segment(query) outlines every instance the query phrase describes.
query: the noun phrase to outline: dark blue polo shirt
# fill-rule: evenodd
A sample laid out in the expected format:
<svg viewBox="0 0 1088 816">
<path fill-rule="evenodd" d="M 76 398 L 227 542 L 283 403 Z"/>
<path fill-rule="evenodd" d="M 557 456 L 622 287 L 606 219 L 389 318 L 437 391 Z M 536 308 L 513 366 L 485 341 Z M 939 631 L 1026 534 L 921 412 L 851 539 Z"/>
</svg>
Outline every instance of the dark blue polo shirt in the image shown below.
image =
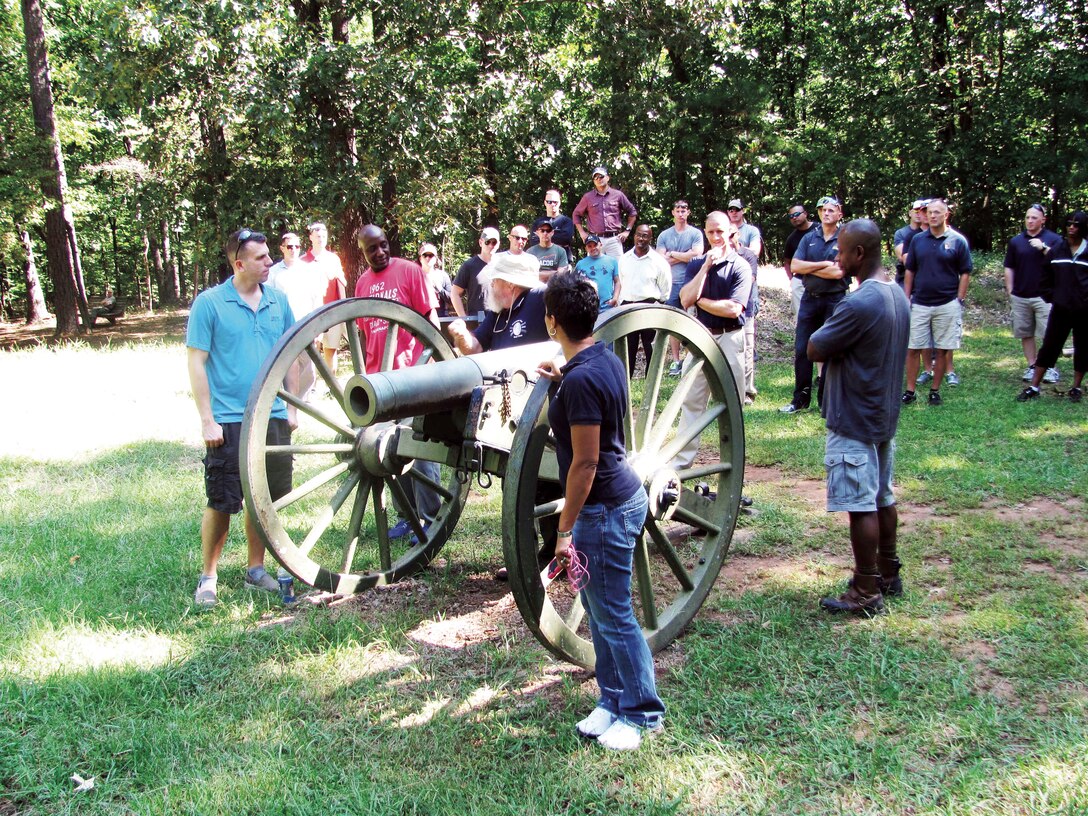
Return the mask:
<svg viewBox="0 0 1088 816">
<path fill-rule="evenodd" d="M 497 350 L 527 344 L 542 342 L 549 340 L 545 323 L 544 286 L 525 292 L 516 300 L 510 310 L 505 310 L 501 313 L 486 312 L 483 320 L 474 332 L 475 337 L 484 351 Z"/>
<path fill-rule="evenodd" d="M 793 260 L 813 262 L 836 261 L 838 252 L 837 241 L 842 226 L 837 227 L 830 239 L 825 240 L 822 225 L 818 224 L 802 237 Z M 830 280 L 808 274 L 800 276 L 806 293 L 815 296 L 840 293 L 848 290 L 850 279 L 845 277 L 837 280 Z"/>
<path fill-rule="evenodd" d="M 1012 295 L 1023 298 L 1034 298 L 1040 296 L 1040 284 L 1043 272 L 1048 260 L 1049 256 L 1031 246 L 1032 237 L 1024 230 L 1009 241 L 1004 261 L 1004 267 L 1013 270 Z M 1061 237 L 1051 230 L 1043 229 L 1034 237 L 1042 240 L 1053 251 L 1061 242 Z"/>
<path fill-rule="evenodd" d="M 924 306 L 940 306 L 950 302 L 958 297 L 959 278 L 963 274 L 970 274 L 973 268 L 973 262 L 968 244 L 963 235 L 948 227 L 940 238 L 935 238 L 928 229 L 913 238 L 907 258 L 907 270 L 914 274 L 912 289 L 912 303 Z"/>
<path fill-rule="evenodd" d="M 743 304 L 748 310 L 753 282 L 752 270 L 749 263 L 737 253 L 731 258 L 713 266 L 708 271 L 700 297 L 716 300 L 728 299 Z M 712 314 L 697 307 L 696 318 L 713 333 L 737 330 L 744 325 L 746 313 L 742 313 L 739 318 L 727 318 Z M 689 262 L 685 276 L 685 285 L 696 277 L 704 262 L 705 257 L 698 257 Z"/>
<path fill-rule="evenodd" d="M 549 406 L 548 418 L 556 440 L 557 456 L 561 483 L 565 486 L 573 457 L 571 425 L 600 427 L 599 457 L 595 478 L 585 504 L 602 504 L 613 507 L 629 499 L 641 485 L 640 479 L 627 461 L 623 425 L 628 403 L 627 371 L 616 355 L 604 343 L 598 343 L 579 353 L 562 368 L 563 378 Z"/>
</svg>

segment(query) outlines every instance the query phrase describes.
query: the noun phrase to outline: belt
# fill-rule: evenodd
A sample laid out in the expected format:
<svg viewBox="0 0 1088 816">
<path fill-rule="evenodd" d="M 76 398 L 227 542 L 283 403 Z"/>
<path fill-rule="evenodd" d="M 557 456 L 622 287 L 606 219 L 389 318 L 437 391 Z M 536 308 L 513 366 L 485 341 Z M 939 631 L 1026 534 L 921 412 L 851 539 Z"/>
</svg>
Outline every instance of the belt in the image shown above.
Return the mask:
<svg viewBox="0 0 1088 816">
<path fill-rule="evenodd" d="M 596 233 L 599 237 L 609 238 L 614 237 L 621 234 L 622 230 L 617 231 L 601 231 Z"/>
</svg>

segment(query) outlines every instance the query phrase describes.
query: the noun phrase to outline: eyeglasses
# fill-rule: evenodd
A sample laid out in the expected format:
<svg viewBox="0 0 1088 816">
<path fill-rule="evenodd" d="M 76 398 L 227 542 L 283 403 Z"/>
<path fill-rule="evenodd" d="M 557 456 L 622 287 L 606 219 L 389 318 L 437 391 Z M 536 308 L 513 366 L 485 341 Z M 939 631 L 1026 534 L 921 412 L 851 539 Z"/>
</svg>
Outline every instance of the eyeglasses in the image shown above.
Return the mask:
<svg viewBox="0 0 1088 816">
<path fill-rule="evenodd" d="M 510 240 L 524 241 L 528 241 L 528 236 L 510 235 Z"/>
<path fill-rule="evenodd" d="M 498 244 L 499 243 L 498 239 L 489 239 L 484 242 L 486 246 L 494 246 Z"/>
<path fill-rule="evenodd" d="M 801 216 L 804 214 L 804 210 L 800 211 L 789 213 L 787 213 L 788 218 L 793 219 Z"/>
<path fill-rule="evenodd" d="M 436 257 L 435 253 L 431 253 L 427 252 L 429 253 L 422 253 L 420 257 L 423 258 L 432 258 Z"/>
<path fill-rule="evenodd" d="M 734 207 L 729 207 L 728 209 L 727 207 L 727 212 L 740 212 L 740 208 Z"/>
<path fill-rule="evenodd" d="M 1070 220 L 1066 222 L 1066 226 L 1069 227 L 1071 226 L 1076 227 L 1079 229 L 1080 227 L 1079 223 L 1073 220 Z"/>
<path fill-rule="evenodd" d="M 287 249 L 298 250 L 301 248 L 301 244 L 286 244 L 282 245 L 285 250 Z"/>
<path fill-rule="evenodd" d="M 266 236 L 259 232 L 254 231 L 248 228 L 243 228 L 238 232 L 236 249 L 234 255 L 234 260 L 238 262 L 241 249 L 245 244 L 252 241 L 262 243 L 266 242 Z"/>
</svg>

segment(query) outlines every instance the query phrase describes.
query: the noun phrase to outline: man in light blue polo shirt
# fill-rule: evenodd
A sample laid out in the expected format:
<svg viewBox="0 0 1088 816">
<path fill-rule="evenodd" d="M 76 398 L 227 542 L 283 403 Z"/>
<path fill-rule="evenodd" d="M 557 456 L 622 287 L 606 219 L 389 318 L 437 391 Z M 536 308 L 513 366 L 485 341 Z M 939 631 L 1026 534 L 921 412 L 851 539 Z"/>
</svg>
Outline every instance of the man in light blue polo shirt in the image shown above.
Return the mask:
<svg viewBox="0 0 1088 816">
<path fill-rule="evenodd" d="M 224 249 L 235 274 L 219 286 L 201 293 L 195 300 L 189 318 L 186 341 L 191 387 L 200 418 L 206 451 L 204 460 L 207 503 L 201 525 L 203 567 L 194 598 L 196 605 L 207 609 L 217 604 L 217 564 L 224 547 L 232 514 L 242 511 L 242 493 L 239 470 L 240 433 L 249 391 L 271 349 L 295 321 L 285 293 L 265 284 L 272 262 L 264 234 L 245 229 L 232 233 Z M 249 553 L 245 587 L 278 592 L 278 582 L 264 570 L 265 547 L 248 512 L 244 520 Z M 273 404 L 267 437 L 268 444 L 287 444 L 297 423 L 294 407 L 277 398 Z M 291 490 L 292 472 L 291 455 L 279 455 L 267 457 L 268 480 L 273 500 L 283 496 Z M 287 378 L 287 390 L 297 392 L 297 369 L 292 365 Z"/>
</svg>

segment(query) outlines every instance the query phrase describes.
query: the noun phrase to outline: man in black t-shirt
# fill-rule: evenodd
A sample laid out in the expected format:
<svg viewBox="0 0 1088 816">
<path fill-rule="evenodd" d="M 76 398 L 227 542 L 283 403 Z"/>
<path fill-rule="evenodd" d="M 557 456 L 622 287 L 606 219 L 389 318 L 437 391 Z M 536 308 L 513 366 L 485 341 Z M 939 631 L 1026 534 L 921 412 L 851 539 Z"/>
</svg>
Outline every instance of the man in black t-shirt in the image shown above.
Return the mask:
<svg viewBox="0 0 1088 816">
<path fill-rule="evenodd" d="M 452 304 L 457 316 L 476 318 L 484 309 L 484 291 L 478 279 L 479 274 L 490 261 L 500 239 L 499 231 L 492 227 L 486 227 L 481 233 L 479 240 L 480 252 L 464 262 L 459 269 L 452 283 Z"/>
<path fill-rule="evenodd" d="M 783 266 L 790 281 L 791 299 L 791 311 L 796 323 L 800 303 L 804 290 L 802 278 L 793 274 L 792 267 L 792 262 L 802 238 L 815 227 L 802 203 L 794 203 L 788 208 L 787 216 L 793 228 L 785 243 L 783 258 Z"/>
</svg>

